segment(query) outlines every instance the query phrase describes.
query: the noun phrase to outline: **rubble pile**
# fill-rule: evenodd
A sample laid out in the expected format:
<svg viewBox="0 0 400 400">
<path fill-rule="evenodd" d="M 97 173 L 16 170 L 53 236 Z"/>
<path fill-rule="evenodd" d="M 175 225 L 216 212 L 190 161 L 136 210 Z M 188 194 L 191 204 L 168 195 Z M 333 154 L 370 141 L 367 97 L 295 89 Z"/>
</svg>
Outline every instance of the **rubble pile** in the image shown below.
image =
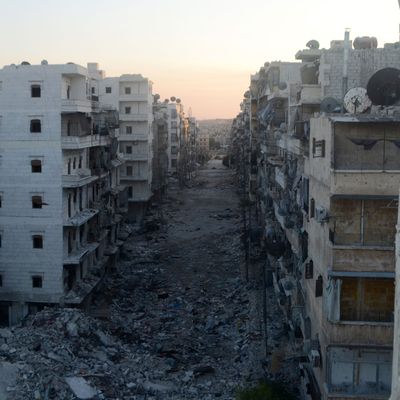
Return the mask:
<svg viewBox="0 0 400 400">
<path fill-rule="evenodd" d="M 0 330 L 0 368 L 5 368 L 12 378 L 6 385 L 8 398 L 14 400 L 80 399 L 161 400 L 205 400 L 218 399 L 233 400 L 238 387 L 252 386 L 265 375 L 262 366 L 265 357 L 262 334 L 261 309 L 255 300 L 258 292 L 240 278 L 243 258 L 236 198 L 227 198 L 223 191 L 210 191 L 206 185 L 200 185 L 169 198 L 165 203 L 163 216 L 152 215 L 141 229 L 123 228 L 126 239 L 117 270 L 107 275 L 102 286 L 94 296 L 90 308 L 84 312 L 77 309 L 46 309 L 28 318 L 18 327 Z M 269 311 L 270 347 L 277 350 L 281 347 L 282 320 L 275 314 L 276 306 Z M 194 201 L 202 207 L 192 208 Z M 228 193 L 233 190 L 225 183 Z M 0 399 L 2 383 L 0 379 Z"/>
</svg>

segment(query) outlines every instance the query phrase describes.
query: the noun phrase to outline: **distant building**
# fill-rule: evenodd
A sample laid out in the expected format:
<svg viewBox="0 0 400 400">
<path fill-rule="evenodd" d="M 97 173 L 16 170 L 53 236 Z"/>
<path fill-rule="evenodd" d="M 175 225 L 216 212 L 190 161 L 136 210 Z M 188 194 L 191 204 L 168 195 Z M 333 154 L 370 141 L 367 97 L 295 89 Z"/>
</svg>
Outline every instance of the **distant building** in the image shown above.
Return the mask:
<svg viewBox="0 0 400 400">
<path fill-rule="evenodd" d="M 152 82 L 138 74 L 128 74 L 118 77 L 106 78 L 100 81 L 100 99 L 105 103 L 111 104 L 119 110 L 119 149 L 123 154 L 126 161 L 121 174 L 121 183 L 128 189 L 128 217 L 133 221 L 142 219 L 151 196 L 153 151 L 153 132 L 152 128 L 153 118 L 152 105 L 153 101 L 152 90 Z"/>
<path fill-rule="evenodd" d="M 183 107 L 181 103 L 171 102 L 167 103 L 168 113 L 168 146 L 169 168 L 169 172 L 172 174 L 176 174 L 177 170 L 180 146 L 181 140 L 182 122 L 184 118 Z"/>
<path fill-rule="evenodd" d="M 114 263 L 118 252 L 117 239 L 121 217 L 118 213 L 122 206 L 121 201 L 120 170 L 123 160 L 119 155 L 116 130 L 118 123 L 117 111 L 99 101 L 100 71 L 93 73 L 93 65 L 89 64 L 89 70 L 75 64 L 49 65 L 44 60 L 41 65 L 23 64 L 6 66 L 0 71 L 0 315 L 0 325 L 14 324 L 31 311 L 39 310 L 44 304 L 78 305 L 85 301 L 100 281 L 107 267 Z"/>
</svg>

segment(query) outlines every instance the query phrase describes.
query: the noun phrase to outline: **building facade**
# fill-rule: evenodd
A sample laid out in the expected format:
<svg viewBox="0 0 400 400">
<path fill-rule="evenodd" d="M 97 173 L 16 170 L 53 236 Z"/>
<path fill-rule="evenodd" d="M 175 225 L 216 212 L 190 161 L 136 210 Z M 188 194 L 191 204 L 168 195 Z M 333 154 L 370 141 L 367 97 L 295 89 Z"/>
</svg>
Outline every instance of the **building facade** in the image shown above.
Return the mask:
<svg viewBox="0 0 400 400">
<path fill-rule="evenodd" d="M 152 196 L 152 174 L 153 152 L 153 109 L 152 82 L 138 74 L 128 74 L 118 77 L 108 77 L 100 80 L 100 99 L 107 104 L 111 104 L 119 110 L 119 151 L 124 155 L 125 163 L 121 175 L 121 184 L 127 188 L 128 198 L 128 217 L 133 221 L 139 221 L 143 218 L 148 204 Z"/>
<path fill-rule="evenodd" d="M 99 283 L 106 269 L 114 262 L 118 251 L 117 240 L 121 216 L 118 212 L 123 205 L 121 201 L 120 170 L 123 161 L 118 151 L 117 134 L 118 120 L 117 111 L 99 102 L 99 74 L 92 74 L 92 66 L 87 69 L 75 64 L 50 65 L 44 60 L 41 65 L 23 64 L 6 66 L 0 71 L 0 199 L 0 323 L 4 325 L 16 323 L 29 312 L 37 310 L 44 304 L 82 304 Z"/>
<path fill-rule="evenodd" d="M 400 56 L 395 45 L 389 44 L 379 49 L 374 38 L 355 39 L 353 47 L 346 34 L 345 41 L 332 41 L 330 49 L 320 49 L 317 41 L 309 41 L 307 49 L 299 51 L 295 56 L 300 62 L 291 63 L 279 62 L 266 63 L 250 80 L 250 90 L 246 93 L 242 108 L 232 127 L 231 154 L 247 192 L 254 215 L 261 215 L 257 223 L 265 228 L 265 245 L 268 252 L 267 270 L 290 328 L 293 350 L 297 354 L 302 372 L 302 396 L 308 399 L 383 399 L 389 397 L 391 384 L 394 296 L 395 258 L 394 245 L 398 188 L 400 181 L 399 146 L 400 110 L 397 99 L 389 105 L 370 101 L 365 93 L 367 88 L 373 96 L 373 84 L 369 85 L 377 72 L 386 76 L 387 68 L 400 68 Z M 355 89 L 348 102 L 345 97 L 350 89 Z"/>
</svg>

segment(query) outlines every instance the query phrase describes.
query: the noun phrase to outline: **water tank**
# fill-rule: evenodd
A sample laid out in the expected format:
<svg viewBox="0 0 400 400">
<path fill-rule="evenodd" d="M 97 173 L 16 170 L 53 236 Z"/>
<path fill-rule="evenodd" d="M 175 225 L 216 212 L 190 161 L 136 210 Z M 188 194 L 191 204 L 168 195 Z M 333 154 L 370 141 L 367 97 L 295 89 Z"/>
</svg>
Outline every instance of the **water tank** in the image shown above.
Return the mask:
<svg viewBox="0 0 400 400">
<path fill-rule="evenodd" d="M 376 39 L 376 37 L 362 36 L 364 37 L 356 37 L 353 42 L 353 45 L 354 49 L 373 49 L 378 47 L 377 37 Z"/>
</svg>

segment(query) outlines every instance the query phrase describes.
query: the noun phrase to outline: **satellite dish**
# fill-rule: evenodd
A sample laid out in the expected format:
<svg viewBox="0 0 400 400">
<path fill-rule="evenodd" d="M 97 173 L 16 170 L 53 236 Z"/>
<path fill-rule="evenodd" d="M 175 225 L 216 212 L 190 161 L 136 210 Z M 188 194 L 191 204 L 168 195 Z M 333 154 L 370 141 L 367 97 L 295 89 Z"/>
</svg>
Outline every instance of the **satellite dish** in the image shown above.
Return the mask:
<svg viewBox="0 0 400 400">
<path fill-rule="evenodd" d="M 156 102 L 160 99 L 160 95 L 159 94 L 155 94 L 154 97 L 154 101 L 156 101 Z"/>
<path fill-rule="evenodd" d="M 48 65 L 48 61 L 46 60 L 42 60 L 41 63 L 41 65 Z"/>
<path fill-rule="evenodd" d="M 335 99 L 331 97 L 327 97 L 323 99 L 320 105 L 321 112 L 332 113 L 340 111 L 340 103 Z"/>
<path fill-rule="evenodd" d="M 169 103 L 169 99 L 165 99 L 164 102 L 165 103 Z"/>
<path fill-rule="evenodd" d="M 177 98 L 176 101 L 177 104 L 180 104 L 181 103 L 181 99 L 179 98 Z"/>
<path fill-rule="evenodd" d="M 367 87 L 367 92 L 368 96 L 371 100 L 374 105 L 380 105 L 387 106 L 395 104 L 400 97 L 400 70 L 395 68 L 385 68 L 378 71 L 373 75 L 368 82 Z"/>
<path fill-rule="evenodd" d="M 175 96 L 171 96 L 173 97 L 170 97 L 171 102 L 175 102 L 176 101 L 176 97 Z"/>
<path fill-rule="evenodd" d="M 287 83 L 285 82 L 279 82 L 278 87 L 280 90 L 285 90 L 287 87 Z"/>
<path fill-rule="evenodd" d="M 26 66 L 31 65 L 28 61 L 23 61 L 22 60 L 21 65 L 28 65 Z"/>
<path fill-rule="evenodd" d="M 372 104 L 372 103 L 367 94 L 367 89 L 360 87 L 356 87 L 349 90 L 346 94 L 344 98 L 344 106 L 347 111 L 352 114 L 361 113 L 365 112 Z"/>
<path fill-rule="evenodd" d="M 310 49 L 319 49 L 320 44 L 319 43 L 317 40 L 311 40 L 307 42 L 306 47 L 308 47 Z"/>
</svg>

